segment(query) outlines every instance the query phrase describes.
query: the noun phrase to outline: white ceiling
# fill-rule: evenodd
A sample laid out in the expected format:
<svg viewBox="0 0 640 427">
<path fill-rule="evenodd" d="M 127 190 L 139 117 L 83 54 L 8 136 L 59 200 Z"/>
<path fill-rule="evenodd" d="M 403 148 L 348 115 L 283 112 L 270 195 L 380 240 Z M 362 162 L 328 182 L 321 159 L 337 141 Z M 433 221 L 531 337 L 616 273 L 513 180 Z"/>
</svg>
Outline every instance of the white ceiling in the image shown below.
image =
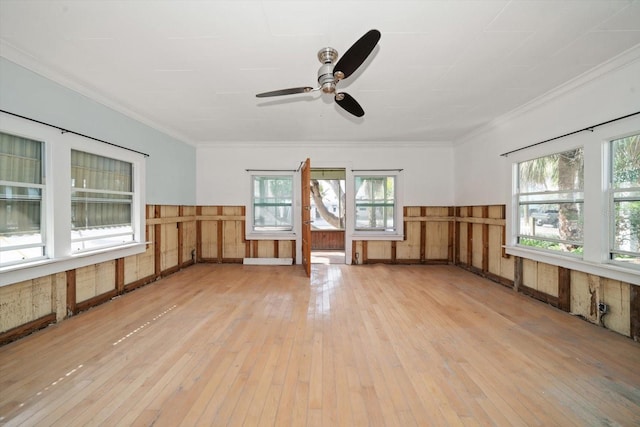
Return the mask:
<svg viewBox="0 0 640 427">
<path fill-rule="evenodd" d="M 54 79 L 105 104 L 193 144 L 227 141 L 452 141 L 633 48 L 640 46 L 640 0 L 609 0 L 343 1 L 110 1 L 0 0 L 0 55 Z M 285 88 L 316 85 L 319 49 L 329 45 L 341 54 L 372 27 L 381 31 L 382 37 L 376 49 L 357 72 L 338 86 L 353 96 L 367 112 L 363 118 L 354 118 L 333 103 L 333 97 L 319 92 L 275 98 L 255 98 L 256 93 Z"/>
</svg>

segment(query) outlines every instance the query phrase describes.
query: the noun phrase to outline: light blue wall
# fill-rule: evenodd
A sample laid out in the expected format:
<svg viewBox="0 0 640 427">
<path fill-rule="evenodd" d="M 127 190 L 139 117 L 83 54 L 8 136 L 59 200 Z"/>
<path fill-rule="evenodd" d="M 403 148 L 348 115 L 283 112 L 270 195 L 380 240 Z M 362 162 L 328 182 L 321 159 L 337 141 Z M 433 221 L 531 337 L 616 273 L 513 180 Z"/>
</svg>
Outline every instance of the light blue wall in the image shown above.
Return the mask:
<svg viewBox="0 0 640 427">
<path fill-rule="evenodd" d="M 196 177 L 195 148 L 88 98 L 57 83 L 0 57 L 0 109 L 48 123 L 125 147 L 149 154 L 146 165 L 146 204 L 195 205 Z"/>
</svg>

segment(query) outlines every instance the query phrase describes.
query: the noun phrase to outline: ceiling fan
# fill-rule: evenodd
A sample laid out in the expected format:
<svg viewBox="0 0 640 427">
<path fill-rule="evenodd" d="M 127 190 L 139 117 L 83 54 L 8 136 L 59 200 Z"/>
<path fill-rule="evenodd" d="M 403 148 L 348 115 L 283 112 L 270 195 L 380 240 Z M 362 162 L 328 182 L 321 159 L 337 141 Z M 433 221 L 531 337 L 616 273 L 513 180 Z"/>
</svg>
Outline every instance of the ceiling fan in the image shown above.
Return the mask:
<svg viewBox="0 0 640 427">
<path fill-rule="evenodd" d="M 336 86 L 340 80 L 345 79 L 355 72 L 371 53 L 382 35 L 378 30 L 372 29 L 365 34 L 350 47 L 338 62 L 334 64 L 338 57 L 338 52 L 329 46 L 320 50 L 317 55 L 319 60 L 323 65 L 318 69 L 318 87 L 300 87 L 284 89 L 256 94 L 258 98 L 278 96 L 312 92 L 320 90 L 324 93 L 333 94 L 335 102 L 345 110 L 356 117 L 364 116 L 364 111 L 357 101 L 346 92 L 336 92 Z"/>
</svg>

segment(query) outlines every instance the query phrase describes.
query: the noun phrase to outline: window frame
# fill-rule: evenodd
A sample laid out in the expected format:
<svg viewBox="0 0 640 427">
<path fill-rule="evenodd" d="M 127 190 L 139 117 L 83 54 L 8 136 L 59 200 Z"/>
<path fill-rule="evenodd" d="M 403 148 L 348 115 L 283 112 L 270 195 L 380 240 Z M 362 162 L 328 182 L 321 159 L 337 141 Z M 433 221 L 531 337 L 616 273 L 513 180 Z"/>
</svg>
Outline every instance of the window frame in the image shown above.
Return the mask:
<svg viewBox="0 0 640 427">
<path fill-rule="evenodd" d="M 57 129 L 10 115 L 0 114 L 0 131 L 44 142 L 43 161 L 46 178 L 47 192 L 43 195 L 45 231 L 45 258 L 23 263 L 0 266 L 0 287 L 19 282 L 142 253 L 146 250 L 145 233 L 145 156 L 141 154 L 97 141 L 71 133 L 62 133 Z M 133 163 L 134 199 L 132 210 L 135 232 L 134 241 L 127 244 L 93 250 L 74 254 L 71 249 L 71 149 L 89 152 Z"/>
<path fill-rule="evenodd" d="M 245 235 L 247 240 L 294 240 L 301 231 L 299 218 L 301 214 L 299 197 L 301 191 L 300 182 L 300 173 L 295 171 L 268 171 L 248 170 L 249 190 L 249 196 L 246 205 Z M 290 177 L 292 183 L 291 206 L 291 227 L 287 229 L 266 228 L 262 230 L 258 230 L 254 228 L 254 215 L 255 209 L 254 200 L 254 182 L 256 177 Z"/>
<path fill-rule="evenodd" d="M 605 169 L 608 178 L 607 183 L 607 193 L 609 206 L 608 217 L 609 216 L 607 261 L 613 265 L 622 266 L 640 271 L 640 264 L 632 264 L 614 259 L 615 254 L 622 255 L 630 255 L 640 259 L 640 249 L 638 252 L 618 250 L 615 249 L 616 229 L 616 210 L 615 206 L 617 201 L 629 201 L 640 202 L 640 185 L 633 187 L 615 187 L 614 180 L 615 167 L 614 162 L 615 158 L 614 153 L 614 142 L 637 135 L 640 139 L 640 130 L 628 134 L 610 139 L 607 143 L 606 157 L 607 168 Z M 630 193 L 635 193 L 635 196 L 630 196 L 616 197 L 616 193 Z"/>
<path fill-rule="evenodd" d="M 0 132 L 19 138 L 26 139 L 38 143 L 40 147 L 40 184 L 16 181 L 6 181 L 0 180 L 0 185 L 8 187 L 27 188 L 35 188 L 40 190 L 39 204 L 40 212 L 40 225 L 39 230 L 40 242 L 38 243 L 6 246 L 0 250 L 0 262 L 2 259 L 2 252 L 8 252 L 12 250 L 37 248 L 41 248 L 41 255 L 31 257 L 27 259 L 18 260 L 0 264 L 0 267 L 8 267 L 20 265 L 45 259 L 47 258 L 46 219 L 46 206 L 47 188 L 45 158 L 45 153 L 46 147 L 45 142 L 38 139 L 31 138 L 12 132 L 7 132 L 1 129 Z"/>
<path fill-rule="evenodd" d="M 403 215 L 404 209 L 403 192 L 403 171 L 400 169 L 389 169 L 387 170 L 352 170 L 347 173 L 347 177 L 346 188 L 352 190 L 352 195 L 348 198 L 349 202 L 347 205 L 347 224 L 349 240 L 394 240 L 398 241 L 404 239 L 404 220 Z M 357 191 L 355 185 L 357 177 L 394 177 L 394 207 L 393 222 L 396 228 L 392 230 L 382 230 L 360 229 L 356 228 L 356 201 Z"/>
<path fill-rule="evenodd" d="M 129 219 L 128 218 L 130 230 L 118 232 L 103 233 L 99 235 L 80 237 L 74 237 L 74 234 L 80 234 L 78 227 L 71 226 L 72 237 L 71 235 L 72 252 L 75 254 L 92 251 L 104 248 L 115 247 L 135 241 L 135 231 L 134 210 L 133 208 L 135 196 L 134 166 L 131 162 L 106 156 L 99 155 L 85 150 L 72 149 L 70 150 L 71 156 L 75 152 L 97 156 L 105 159 L 118 161 L 130 165 L 130 191 L 125 191 L 80 187 L 76 185 L 74 178 L 71 179 L 71 192 L 72 214 L 71 219 L 73 224 L 73 207 L 74 199 L 81 200 L 80 198 L 75 198 L 73 193 L 83 193 L 99 195 L 104 194 L 118 196 L 130 196 L 130 200 L 122 203 L 130 206 Z M 125 237 L 126 235 L 130 239 L 117 243 L 113 242 L 113 238 Z M 103 239 L 109 239 L 110 243 L 95 244 L 94 241 Z M 87 248 L 77 248 L 78 245 L 84 246 L 86 244 L 93 245 Z M 117 200 L 126 200 L 124 199 L 114 199 Z M 73 163 L 71 167 L 73 170 Z"/>
<path fill-rule="evenodd" d="M 581 252 L 571 252 L 545 248 L 528 245 L 521 243 L 521 239 L 529 239 L 541 242 L 575 245 L 584 248 L 584 238 L 580 241 L 576 241 L 564 240 L 559 237 L 555 238 L 540 236 L 533 234 L 525 234 L 521 228 L 522 222 L 520 216 L 520 209 L 532 205 L 549 206 L 554 205 L 558 206 L 564 204 L 578 204 L 582 206 L 582 211 L 584 211 L 584 184 L 581 188 L 565 189 L 557 189 L 546 191 L 522 191 L 522 189 L 520 165 L 526 162 L 553 156 L 580 149 L 584 150 L 584 147 L 576 147 L 569 150 L 564 150 L 520 161 L 514 164 L 514 177 L 516 184 L 514 198 L 516 202 L 516 215 L 514 215 L 516 231 L 516 239 L 515 244 L 519 247 L 543 251 L 560 255 L 582 258 Z M 584 183 L 584 161 L 581 180 Z M 583 217 L 582 229 L 584 230 L 584 219 Z"/>
</svg>

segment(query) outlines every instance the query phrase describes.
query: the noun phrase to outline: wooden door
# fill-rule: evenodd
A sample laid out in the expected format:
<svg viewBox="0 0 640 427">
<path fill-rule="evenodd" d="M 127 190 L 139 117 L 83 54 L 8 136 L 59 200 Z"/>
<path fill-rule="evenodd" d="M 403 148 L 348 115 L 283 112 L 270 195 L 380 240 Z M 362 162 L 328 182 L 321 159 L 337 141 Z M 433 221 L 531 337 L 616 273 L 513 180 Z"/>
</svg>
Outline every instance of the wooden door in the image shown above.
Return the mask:
<svg viewBox="0 0 640 427">
<path fill-rule="evenodd" d="M 302 263 L 308 278 L 311 274 L 311 221 L 310 214 L 311 210 L 310 197 L 310 160 L 308 157 L 301 168 L 301 189 L 302 205 Z"/>
</svg>

